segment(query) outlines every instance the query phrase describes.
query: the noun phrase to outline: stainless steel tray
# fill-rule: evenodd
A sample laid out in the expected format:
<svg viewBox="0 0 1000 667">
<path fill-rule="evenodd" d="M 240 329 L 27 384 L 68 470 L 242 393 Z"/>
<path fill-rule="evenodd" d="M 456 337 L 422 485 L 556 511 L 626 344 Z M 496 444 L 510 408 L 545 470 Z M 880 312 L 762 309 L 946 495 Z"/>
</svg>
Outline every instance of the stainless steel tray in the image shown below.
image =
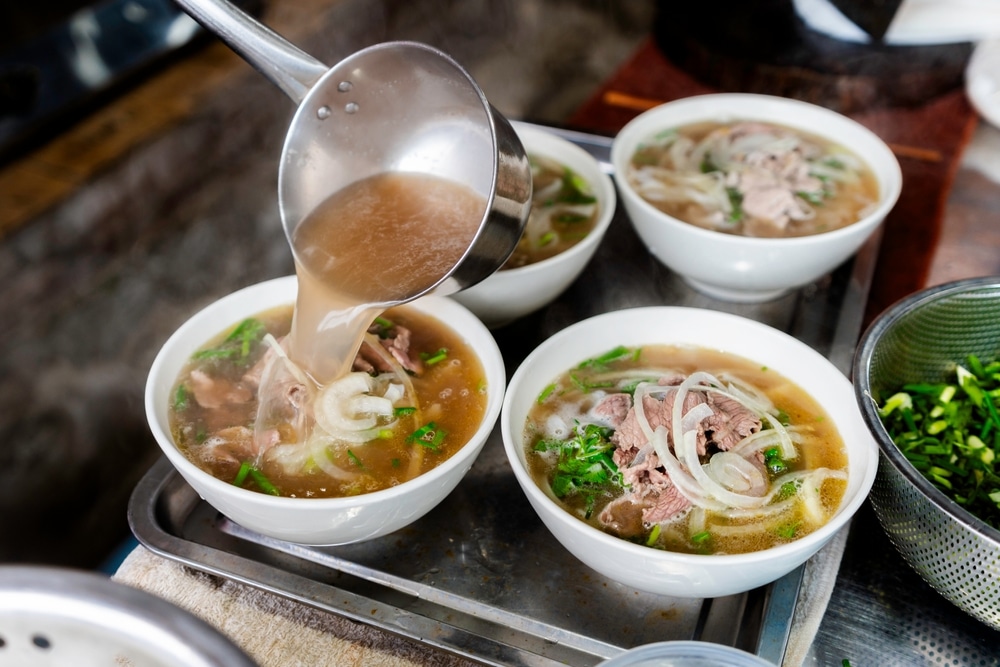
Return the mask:
<svg viewBox="0 0 1000 667">
<path fill-rule="evenodd" d="M 509 469 L 497 427 L 464 481 L 442 504 L 412 526 L 376 541 L 336 548 L 304 547 L 260 536 L 227 520 L 199 498 L 164 458 L 151 469 L 136 488 L 129 506 L 129 522 L 138 540 L 153 552 L 206 572 L 236 580 L 489 665 L 594 665 L 628 648 L 655 641 L 698 639 L 738 647 L 780 664 L 786 647 L 802 575 L 801 567 L 773 584 L 738 595 L 713 599 L 683 599 L 648 594 L 623 587 L 586 568 L 551 538 L 528 504 Z M 792 334 L 829 358 L 842 372 L 848 373 L 859 334 L 880 237 L 873 237 L 855 257 L 821 280 L 775 301 L 753 305 L 721 302 L 696 293 L 647 253 L 620 206 L 606 237 L 584 274 L 553 305 L 494 332 L 510 374 L 539 342 L 573 322 L 614 309 L 652 305 L 676 305 L 709 308 L 751 317 Z M 609 138 L 552 129 L 589 151 L 610 174 Z"/>
</svg>

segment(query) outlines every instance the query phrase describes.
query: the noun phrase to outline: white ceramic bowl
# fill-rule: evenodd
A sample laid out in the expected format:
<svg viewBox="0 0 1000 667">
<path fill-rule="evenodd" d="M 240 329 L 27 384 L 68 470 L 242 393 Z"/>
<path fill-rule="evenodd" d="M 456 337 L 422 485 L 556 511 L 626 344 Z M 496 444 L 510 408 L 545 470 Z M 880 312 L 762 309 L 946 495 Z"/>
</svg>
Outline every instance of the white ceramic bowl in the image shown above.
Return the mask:
<svg viewBox="0 0 1000 667">
<path fill-rule="evenodd" d="M 521 364 L 508 385 L 500 420 L 506 453 L 517 480 L 537 514 L 559 542 L 578 559 L 606 577 L 639 590 L 678 597 L 717 597 L 745 591 L 774 581 L 806 561 L 840 530 L 865 500 L 875 478 L 878 450 L 860 415 L 850 382 L 826 358 L 795 338 L 759 322 L 711 310 L 674 307 L 648 307 L 609 312 L 574 324 L 541 343 Z M 527 415 L 540 392 L 561 374 L 582 361 L 621 345 L 639 346 L 653 344 L 686 344 L 724 351 L 758 362 L 797 384 L 820 404 L 837 426 L 848 455 L 848 485 L 838 511 L 824 526 L 798 540 L 758 552 L 734 555 L 703 555 L 674 553 L 637 545 L 594 528 L 560 507 L 549 491 L 541 489 L 529 475 L 522 438 Z"/>
<path fill-rule="evenodd" d="M 553 159 L 575 171 L 590 184 L 599 202 L 599 217 L 592 232 L 577 244 L 553 257 L 525 266 L 496 272 L 479 283 L 451 296 L 466 306 L 491 328 L 502 326 L 543 307 L 559 296 L 581 273 L 597 249 L 612 220 L 616 204 L 616 191 L 611 178 L 603 172 L 596 159 L 577 145 L 539 126 L 513 121 L 512 125 L 529 155 L 538 155 Z"/>
<path fill-rule="evenodd" d="M 713 297 L 734 302 L 758 302 L 772 299 L 820 278 L 851 257 L 880 226 L 900 195 L 902 179 L 899 164 L 889 147 L 880 138 L 859 123 L 826 108 L 790 99 L 763 95 L 726 93 L 689 97 L 655 107 L 632 119 L 617 135 L 611 148 L 615 174 L 624 174 L 635 151 L 660 131 L 700 121 L 732 122 L 742 120 L 756 120 L 783 125 L 829 139 L 860 156 L 872 170 L 879 184 L 880 202 L 866 218 L 845 227 L 821 234 L 792 238 L 751 238 L 704 229 L 669 216 L 646 201 L 622 178 L 618 177 L 619 196 L 636 230 L 652 254 L 694 288 Z"/>
<path fill-rule="evenodd" d="M 170 434 L 167 411 L 172 387 L 182 368 L 193 352 L 214 336 L 247 317 L 271 308 L 294 303 L 298 283 L 293 275 L 253 285 L 222 298 L 191 317 L 165 343 L 153 362 L 146 385 L 145 404 L 149 426 L 165 455 L 184 478 L 207 502 L 236 523 L 262 534 L 291 542 L 314 545 L 344 544 L 376 538 L 401 528 L 423 516 L 451 492 L 475 461 L 497 420 L 505 388 L 506 374 L 501 354 L 491 334 L 480 321 L 465 308 L 447 298 L 431 296 L 421 298 L 408 305 L 444 322 L 464 339 L 478 355 L 486 376 L 488 399 L 482 423 L 468 443 L 445 462 L 415 479 L 388 489 L 348 498 L 297 498 L 277 497 L 243 489 L 218 479 L 198 468 L 177 449 Z"/>
</svg>

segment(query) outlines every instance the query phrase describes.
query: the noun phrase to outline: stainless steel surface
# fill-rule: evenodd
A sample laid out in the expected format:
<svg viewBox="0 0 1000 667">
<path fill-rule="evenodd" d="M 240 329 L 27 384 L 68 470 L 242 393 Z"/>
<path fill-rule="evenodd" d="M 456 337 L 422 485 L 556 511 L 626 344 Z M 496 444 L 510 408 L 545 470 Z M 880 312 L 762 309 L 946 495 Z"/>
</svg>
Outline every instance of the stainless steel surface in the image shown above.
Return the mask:
<svg viewBox="0 0 1000 667">
<path fill-rule="evenodd" d="M 960 507 L 930 483 L 906 460 L 882 425 L 876 406 L 907 382 L 941 382 L 954 372 L 954 365 L 973 353 L 984 359 L 994 359 L 1000 351 L 1000 278 L 991 277 L 961 281 L 934 287 L 908 297 L 881 315 L 863 336 L 855 367 L 855 387 L 864 417 L 881 450 L 879 469 L 871 497 L 872 505 L 890 539 L 909 564 L 944 597 L 974 617 L 996 629 L 1000 629 L 1000 532 Z"/>
<path fill-rule="evenodd" d="M 304 217 L 332 193 L 359 179 L 389 171 L 419 172 L 442 177 L 468 186 L 486 200 L 487 208 L 470 248 L 448 274 L 426 290 L 446 294 L 477 283 L 500 267 L 516 246 L 530 210 L 531 174 L 526 154 L 513 128 L 489 103 L 476 83 L 458 63 L 437 49 L 414 42 L 388 42 L 363 49 L 336 64 L 301 102 L 287 132 L 279 170 L 279 206 L 288 238 Z"/>
<path fill-rule="evenodd" d="M 113 582 L 98 574 L 52 567 L 0 566 L 0 667 L 25 667 L 31 665 L 90 667 L 117 665 L 141 665 L 145 667 L 253 667 L 256 663 L 214 628 L 188 612 L 148 593 Z"/>
<path fill-rule="evenodd" d="M 309 91 L 314 87 L 328 70 L 327 66 L 295 46 L 227 0 L 176 0 L 178 5 L 193 18 L 216 35 L 278 87 L 297 104 L 301 102 Z"/>
<path fill-rule="evenodd" d="M 414 526 L 372 543 L 335 548 L 308 548 L 261 538 L 223 519 L 196 496 L 164 460 L 152 469 L 133 494 L 128 518 L 139 541 L 163 556 L 297 600 L 492 665 L 592 665 L 639 644 L 674 639 L 698 639 L 743 648 L 779 665 L 786 648 L 802 574 L 802 567 L 773 584 L 741 595 L 709 600 L 668 598 L 631 591 L 584 568 L 551 538 L 519 490 L 506 461 L 497 429 L 464 481 L 446 501 Z M 878 238 L 873 238 L 857 257 L 817 283 L 765 304 L 734 304 L 717 301 L 691 290 L 648 253 L 620 211 L 590 265 L 576 282 L 550 306 L 494 332 L 510 373 L 540 341 L 571 323 L 613 309 L 662 304 L 705 307 L 751 317 L 791 333 L 830 358 L 846 375 L 860 328 Z M 564 133 L 593 153 L 609 169 L 610 138 Z"/>
<path fill-rule="evenodd" d="M 387 298 L 383 305 L 394 305 L 432 291 L 446 295 L 477 283 L 500 268 L 516 247 L 530 210 L 531 175 L 526 153 L 511 125 L 488 101 L 479 86 L 457 61 L 434 47 L 414 42 L 387 42 L 362 49 L 329 68 L 226 0 L 179 0 L 179 4 L 204 26 L 215 33 L 298 104 L 283 146 L 279 172 L 279 208 L 288 239 L 306 216 L 322 201 L 351 182 L 386 171 L 418 172 L 444 177 L 470 187 L 487 200 L 487 207 L 472 244 L 454 268 L 433 285 L 401 300 Z"/>
</svg>

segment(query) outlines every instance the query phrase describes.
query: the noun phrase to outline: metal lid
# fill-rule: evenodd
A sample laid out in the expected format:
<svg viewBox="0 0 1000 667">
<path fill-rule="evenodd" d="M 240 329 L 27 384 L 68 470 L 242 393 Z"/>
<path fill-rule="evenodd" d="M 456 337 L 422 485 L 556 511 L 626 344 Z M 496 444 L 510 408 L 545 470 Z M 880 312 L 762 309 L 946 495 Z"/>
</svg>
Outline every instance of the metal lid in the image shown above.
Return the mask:
<svg viewBox="0 0 1000 667">
<path fill-rule="evenodd" d="M 0 667 L 62 666 L 85 667 L 101 665 L 128 665 L 138 667 L 254 667 L 256 663 L 212 626 L 184 610 L 158 597 L 113 581 L 100 574 L 45 566 L 0 566 Z"/>
</svg>

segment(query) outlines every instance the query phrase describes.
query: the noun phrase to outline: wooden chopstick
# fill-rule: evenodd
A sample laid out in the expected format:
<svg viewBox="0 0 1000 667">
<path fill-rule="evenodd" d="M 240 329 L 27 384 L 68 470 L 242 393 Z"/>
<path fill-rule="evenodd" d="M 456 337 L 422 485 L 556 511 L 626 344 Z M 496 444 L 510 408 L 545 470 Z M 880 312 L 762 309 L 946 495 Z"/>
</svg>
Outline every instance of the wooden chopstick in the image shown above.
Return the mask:
<svg viewBox="0 0 1000 667">
<path fill-rule="evenodd" d="M 638 111 L 645 111 L 660 105 L 663 101 L 640 97 L 616 91 L 610 90 L 603 94 L 602 101 L 609 106 L 632 109 Z M 897 157 L 927 162 L 941 162 L 944 158 L 941 152 L 936 150 L 901 144 L 886 142 L 889 147 Z"/>
</svg>

